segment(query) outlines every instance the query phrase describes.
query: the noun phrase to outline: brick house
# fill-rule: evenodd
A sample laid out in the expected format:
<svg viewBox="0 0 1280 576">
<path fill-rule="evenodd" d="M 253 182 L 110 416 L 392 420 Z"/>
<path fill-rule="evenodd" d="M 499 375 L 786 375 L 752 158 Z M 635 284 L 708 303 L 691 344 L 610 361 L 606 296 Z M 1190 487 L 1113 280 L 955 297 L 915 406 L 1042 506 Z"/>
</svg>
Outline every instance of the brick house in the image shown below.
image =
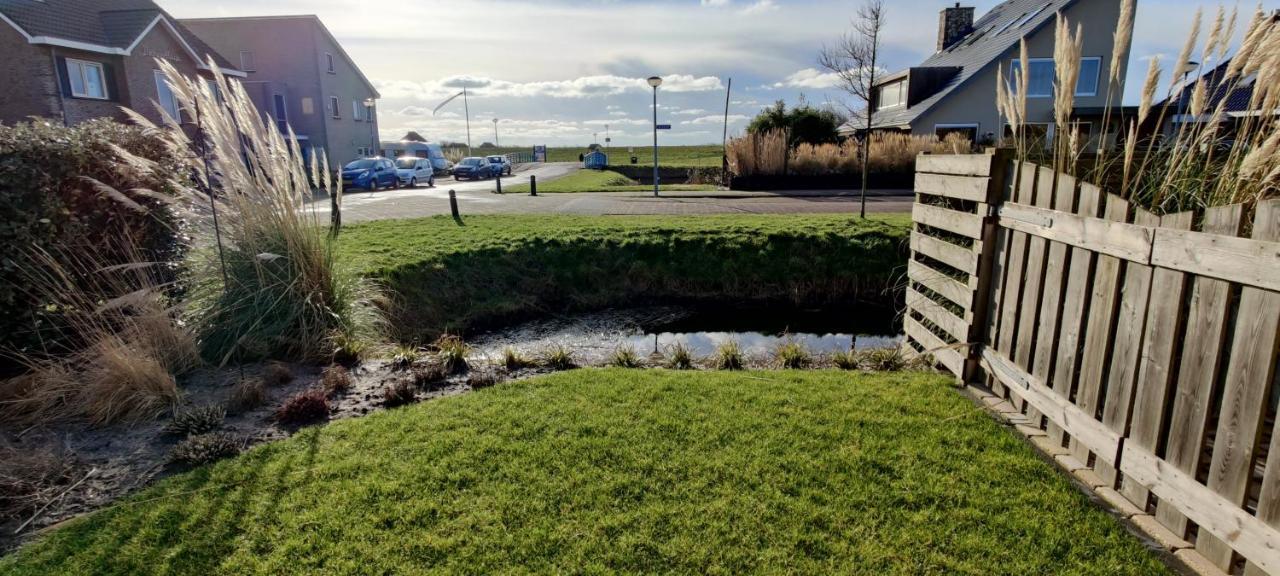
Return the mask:
<svg viewBox="0 0 1280 576">
<path fill-rule="evenodd" d="M 245 76 L 181 24 L 150 0 L 0 0 L 0 50 L 5 56 L 0 62 L 0 82 L 4 91 L 0 103 L 0 122 L 13 123 L 33 117 L 53 118 L 70 125 L 98 117 L 125 118 L 119 107 L 129 107 L 158 123 L 163 118 L 156 104 L 176 113 L 176 103 L 159 69 L 157 59 L 166 59 L 185 75 L 213 78 L 205 62 L 211 54 L 222 73 L 235 77 Z"/>
<path fill-rule="evenodd" d="M 185 19 L 181 22 L 246 73 L 242 85 L 259 110 L 273 118 L 283 130 L 286 125 L 293 129 L 304 152 L 313 148 L 324 149 L 331 164 L 344 163 L 353 159 L 377 154 L 379 146 L 376 101 L 381 95 L 316 15 L 279 16 Z"/>
</svg>

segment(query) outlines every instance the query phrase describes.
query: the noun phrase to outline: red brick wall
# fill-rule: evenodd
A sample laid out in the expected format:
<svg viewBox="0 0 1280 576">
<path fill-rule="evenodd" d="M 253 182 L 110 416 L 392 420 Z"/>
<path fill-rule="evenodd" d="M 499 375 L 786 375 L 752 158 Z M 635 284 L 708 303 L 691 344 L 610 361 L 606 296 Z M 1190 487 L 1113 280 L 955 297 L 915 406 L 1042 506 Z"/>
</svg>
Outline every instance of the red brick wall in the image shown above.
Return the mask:
<svg viewBox="0 0 1280 576">
<path fill-rule="evenodd" d="M 0 23 L 0 54 L 5 54 L 0 60 L 0 79 L 4 79 L 0 100 L 0 122 L 11 123 L 27 120 L 29 116 L 53 117 L 62 120 L 58 103 L 56 79 L 53 74 L 52 59 L 48 48 L 30 45 L 23 36 L 7 23 Z"/>
</svg>

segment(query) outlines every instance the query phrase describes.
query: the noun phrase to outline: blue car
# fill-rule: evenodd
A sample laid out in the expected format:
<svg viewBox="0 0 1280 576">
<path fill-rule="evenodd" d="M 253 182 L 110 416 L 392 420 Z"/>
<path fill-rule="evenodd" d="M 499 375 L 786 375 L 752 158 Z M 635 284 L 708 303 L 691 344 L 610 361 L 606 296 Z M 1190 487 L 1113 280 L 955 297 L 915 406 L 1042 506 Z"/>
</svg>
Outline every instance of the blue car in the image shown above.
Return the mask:
<svg viewBox="0 0 1280 576">
<path fill-rule="evenodd" d="M 399 188 L 400 180 L 393 162 L 389 159 L 382 157 L 374 157 L 352 161 L 343 167 L 342 176 L 344 189 L 358 188 L 374 191 L 382 187 Z"/>
<path fill-rule="evenodd" d="M 487 158 L 481 157 L 466 157 L 453 167 L 453 174 L 456 180 L 470 179 L 472 180 L 489 178 L 495 176 L 495 167 Z"/>
</svg>

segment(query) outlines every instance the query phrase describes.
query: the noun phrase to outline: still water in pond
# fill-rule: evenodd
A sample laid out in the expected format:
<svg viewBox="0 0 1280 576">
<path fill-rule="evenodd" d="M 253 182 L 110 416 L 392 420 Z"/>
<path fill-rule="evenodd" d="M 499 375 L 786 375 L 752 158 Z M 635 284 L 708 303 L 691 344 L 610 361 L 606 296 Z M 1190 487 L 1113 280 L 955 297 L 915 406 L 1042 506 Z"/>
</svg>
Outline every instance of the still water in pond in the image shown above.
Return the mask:
<svg viewBox="0 0 1280 576">
<path fill-rule="evenodd" d="M 632 346 L 639 354 L 661 353 L 680 342 L 698 356 L 710 356 L 723 342 L 736 341 L 747 356 L 764 356 L 772 353 L 780 344 L 790 341 L 801 343 L 813 353 L 820 354 L 851 350 L 897 346 L 902 338 L 896 334 L 893 311 L 874 307 L 831 309 L 798 309 L 787 307 L 686 307 L 665 306 L 611 310 L 531 322 L 472 338 L 472 342 L 483 355 L 497 357 L 507 346 L 531 353 L 555 345 L 567 346 L 583 361 L 605 358 L 621 346 Z"/>
</svg>

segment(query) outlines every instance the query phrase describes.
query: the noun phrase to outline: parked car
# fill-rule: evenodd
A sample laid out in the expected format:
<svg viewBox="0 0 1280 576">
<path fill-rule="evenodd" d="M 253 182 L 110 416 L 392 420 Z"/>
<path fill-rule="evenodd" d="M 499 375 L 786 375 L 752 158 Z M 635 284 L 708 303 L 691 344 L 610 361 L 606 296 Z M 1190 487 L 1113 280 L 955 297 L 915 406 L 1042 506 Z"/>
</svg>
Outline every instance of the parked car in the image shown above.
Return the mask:
<svg viewBox="0 0 1280 576">
<path fill-rule="evenodd" d="M 408 156 L 428 159 L 433 167 L 435 174 L 439 176 L 448 175 L 452 164 L 445 158 L 441 145 L 434 143 L 403 141 L 387 141 L 382 143 L 383 156 L 398 158 Z"/>
<path fill-rule="evenodd" d="M 434 187 L 434 169 L 430 159 L 407 156 L 403 156 L 396 159 L 396 170 L 400 184 L 413 188 L 417 187 L 419 183 L 424 183 L 430 187 Z"/>
<path fill-rule="evenodd" d="M 342 176 L 344 188 L 359 188 L 374 191 L 382 187 L 398 188 L 400 181 L 395 166 L 391 160 L 384 157 L 371 157 L 350 162 L 343 167 Z"/>
<path fill-rule="evenodd" d="M 512 165 L 507 157 L 499 155 L 494 156 L 488 156 L 487 158 L 495 167 L 495 173 L 499 175 L 512 175 Z"/>
<path fill-rule="evenodd" d="M 453 167 L 453 173 L 455 180 L 459 180 L 468 179 L 473 180 L 490 178 L 496 174 L 495 166 L 485 157 L 466 157 Z"/>
</svg>

